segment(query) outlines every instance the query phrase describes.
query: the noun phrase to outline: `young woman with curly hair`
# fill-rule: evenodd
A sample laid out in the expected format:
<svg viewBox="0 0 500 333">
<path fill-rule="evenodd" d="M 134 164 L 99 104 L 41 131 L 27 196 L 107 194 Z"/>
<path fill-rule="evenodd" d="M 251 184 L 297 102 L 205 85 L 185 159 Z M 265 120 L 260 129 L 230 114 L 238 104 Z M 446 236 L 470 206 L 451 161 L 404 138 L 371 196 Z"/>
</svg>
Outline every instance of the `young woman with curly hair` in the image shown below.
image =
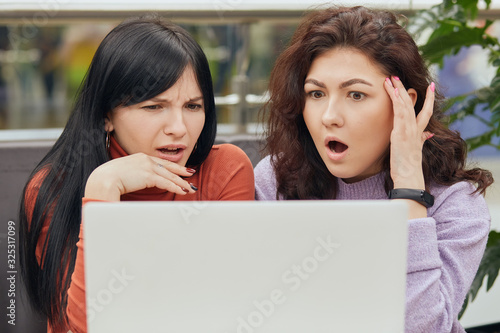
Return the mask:
<svg viewBox="0 0 500 333">
<path fill-rule="evenodd" d="M 466 169 L 466 146 L 459 134 L 448 129 L 441 121 L 440 97 L 413 39 L 398 22 L 395 14 L 360 7 L 323 9 L 312 12 L 301 22 L 288 47 L 279 57 L 271 74 L 269 87 L 270 99 L 265 109 L 268 113 L 267 156 L 255 167 L 256 199 L 261 200 L 333 199 L 351 200 L 364 199 L 404 199 L 409 205 L 406 319 L 406 332 L 464 332 L 457 317 L 482 257 L 487 239 L 490 221 L 488 208 L 482 195 L 493 180 L 490 172 L 479 168 Z"/>
</svg>

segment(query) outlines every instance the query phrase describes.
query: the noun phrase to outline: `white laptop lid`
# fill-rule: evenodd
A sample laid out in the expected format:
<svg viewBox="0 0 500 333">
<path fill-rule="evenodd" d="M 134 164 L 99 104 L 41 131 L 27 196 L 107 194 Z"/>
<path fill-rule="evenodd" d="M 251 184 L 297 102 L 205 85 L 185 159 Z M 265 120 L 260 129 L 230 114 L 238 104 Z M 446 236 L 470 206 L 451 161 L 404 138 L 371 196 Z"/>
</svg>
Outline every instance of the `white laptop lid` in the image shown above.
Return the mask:
<svg viewBox="0 0 500 333">
<path fill-rule="evenodd" d="M 384 201 L 289 201 L 267 202 L 146 202 L 90 203 L 84 207 L 85 264 L 88 332 L 92 333 L 115 332 L 215 332 L 219 333 L 336 332 L 404 332 L 404 324 L 407 239 L 407 206 L 402 202 Z"/>
</svg>

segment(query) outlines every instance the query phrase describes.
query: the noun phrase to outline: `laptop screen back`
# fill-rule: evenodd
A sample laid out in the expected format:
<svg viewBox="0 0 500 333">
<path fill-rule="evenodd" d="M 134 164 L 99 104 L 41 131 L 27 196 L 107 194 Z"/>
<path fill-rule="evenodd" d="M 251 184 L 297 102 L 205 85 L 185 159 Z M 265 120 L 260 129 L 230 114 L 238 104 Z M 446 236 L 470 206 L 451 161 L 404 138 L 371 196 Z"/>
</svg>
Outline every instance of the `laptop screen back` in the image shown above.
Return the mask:
<svg viewBox="0 0 500 333">
<path fill-rule="evenodd" d="M 407 208 L 404 203 L 389 201 L 279 201 L 275 202 L 146 202 L 90 203 L 84 207 L 84 233 L 88 332 L 92 333 L 156 331 L 163 332 L 265 333 L 272 332 L 369 332 L 374 330 L 382 332 L 404 332 L 407 235 Z"/>
</svg>

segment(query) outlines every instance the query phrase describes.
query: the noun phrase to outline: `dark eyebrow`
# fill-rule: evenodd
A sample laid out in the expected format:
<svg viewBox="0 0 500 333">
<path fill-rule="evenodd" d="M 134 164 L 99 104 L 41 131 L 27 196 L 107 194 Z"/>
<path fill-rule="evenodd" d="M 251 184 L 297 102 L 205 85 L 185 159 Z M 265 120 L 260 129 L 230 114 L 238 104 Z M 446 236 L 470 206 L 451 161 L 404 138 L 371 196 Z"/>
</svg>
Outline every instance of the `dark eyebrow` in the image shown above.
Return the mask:
<svg viewBox="0 0 500 333">
<path fill-rule="evenodd" d="M 326 85 L 325 84 L 314 79 L 306 79 L 304 83 L 304 85 L 308 83 L 313 84 L 321 88 L 326 89 Z"/>
<path fill-rule="evenodd" d="M 352 79 L 351 79 L 340 84 L 338 88 L 343 89 L 355 84 L 365 84 L 370 86 L 374 86 L 372 84 L 362 79 L 356 78 Z"/>
<path fill-rule="evenodd" d="M 204 96 L 197 96 L 199 97 L 195 97 L 191 99 L 189 100 L 191 101 L 197 101 L 204 98 L 202 97 Z"/>
<path fill-rule="evenodd" d="M 370 86 L 374 86 L 372 84 L 362 79 L 356 78 L 346 81 L 341 83 L 339 86 L 340 89 L 343 89 L 355 84 L 365 84 Z M 313 84 L 321 88 L 327 89 L 325 84 L 314 79 L 306 79 L 304 84 L 308 83 Z"/>
<path fill-rule="evenodd" d="M 169 102 L 169 101 L 165 99 L 159 98 L 153 97 L 155 98 L 151 98 L 150 101 L 155 102 Z M 200 100 L 203 99 L 203 96 L 197 96 L 199 97 L 195 97 L 188 100 L 188 102 L 195 102 Z"/>
</svg>

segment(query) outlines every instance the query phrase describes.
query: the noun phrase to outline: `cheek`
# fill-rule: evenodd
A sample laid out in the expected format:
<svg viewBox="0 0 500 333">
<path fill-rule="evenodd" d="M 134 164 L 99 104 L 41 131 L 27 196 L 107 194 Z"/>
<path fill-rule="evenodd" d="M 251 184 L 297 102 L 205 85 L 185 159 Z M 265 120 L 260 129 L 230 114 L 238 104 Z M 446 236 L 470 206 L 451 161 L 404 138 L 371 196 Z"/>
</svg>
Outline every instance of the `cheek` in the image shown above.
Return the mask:
<svg viewBox="0 0 500 333">
<path fill-rule="evenodd" d="M 190 135 L 194 137 L 198 138 L 202 131 L 205 123 L 205 113 L 201 112 L 202 113 L 196 113 L 191 116 L 190 119 L 188 119 L 190 131 Z"/>
<path fill-rule="evenodd" d="M 385 150 L 390 144 L 390 139 L 392 131 L 393 125 L 393 118 L 391 113 L 391 117 L 380 117 L 371 123 L 370 128 L 367 128 L 365 132 L 367 141 L 377 146 L 378 150 Z"/>
<path fill-rule="evenodd" d="M 377 132 L 380 136 L 385 138 L 389 138 L 393 128 L 394 118 L 393 108 L 392 103 L 389 97 L 387 96 L 377 102 L 379 106 L 374 113 L 371 114 L 371 122 L 373 127 L 373 131 Z"/>
</svg>

